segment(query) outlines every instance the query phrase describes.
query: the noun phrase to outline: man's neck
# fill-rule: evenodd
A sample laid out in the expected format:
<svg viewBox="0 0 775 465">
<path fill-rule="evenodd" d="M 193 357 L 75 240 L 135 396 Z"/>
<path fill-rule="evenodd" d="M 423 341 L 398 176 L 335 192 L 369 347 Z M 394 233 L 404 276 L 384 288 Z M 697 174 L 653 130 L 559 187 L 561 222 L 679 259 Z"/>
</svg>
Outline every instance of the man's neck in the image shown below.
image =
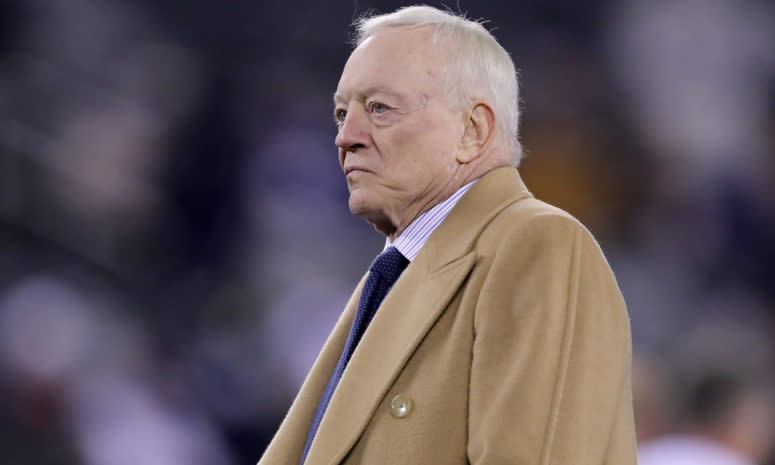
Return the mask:
<svg viewBox="0 0 775 465">
<path fill-rule="evenodd" d="M 506 159 L 501 160 L 491 157 L 487 157 L 465 165 L 459 165 L 447 182 L 435 195 L 429 196 L 423 200 L 411 204 L 401 212 L 397 213 L 395 221 L 390 221 L 382 227 L 378 224 L 374 225 L 377 230 L 381 232 L 392 242 L 414 221 L 421 215 L 438 204 L 445 201 L 463 186 L 480 177 L 495 168 L 510 165 Z"/>
</svg>

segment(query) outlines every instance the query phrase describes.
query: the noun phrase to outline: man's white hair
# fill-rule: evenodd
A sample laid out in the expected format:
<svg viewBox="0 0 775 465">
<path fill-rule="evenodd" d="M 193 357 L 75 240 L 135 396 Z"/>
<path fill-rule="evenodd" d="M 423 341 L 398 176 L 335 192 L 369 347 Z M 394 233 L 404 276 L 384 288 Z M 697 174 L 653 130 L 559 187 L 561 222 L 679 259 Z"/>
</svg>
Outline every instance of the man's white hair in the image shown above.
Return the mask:
<svg viewBox="0 0 775 465">
<path fill-rule="evenodd" d="M 435 26 L 433 42 L 445 41 L 450 45 L 452 59 L 448 66 L 446 85 L 452 107 L 458 110 L 468 109 L 476 99 L 482 99 L 492 106 L 497 122 L 503 133 L 508 150 L 513 151 L 512 163 L 517 166 L 522 157 L 522 148 L 518 138 L 519 118 L 519 96 L 518 79 L 514 64 L 509 54 L 480 22 L 469 20 L 464 16 L 442 11 L 428 5 L 404 7 L 391 13 L 362 18 L 356 21 L 356 47 L 381 29 L 393 27 L 415 28 L 425 26 Z"/>
</svg>

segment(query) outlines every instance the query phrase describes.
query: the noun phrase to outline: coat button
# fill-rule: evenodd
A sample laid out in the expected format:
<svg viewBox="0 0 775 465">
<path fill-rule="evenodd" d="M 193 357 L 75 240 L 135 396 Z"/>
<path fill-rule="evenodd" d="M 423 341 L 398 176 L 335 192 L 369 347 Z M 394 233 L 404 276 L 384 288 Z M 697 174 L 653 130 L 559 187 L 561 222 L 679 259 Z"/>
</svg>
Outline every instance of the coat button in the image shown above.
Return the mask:
<svg viewBox="0 0 775 465">
<path fill-rule="evenodd" d="M 406 396 L 399 394 L 394 397 L 391 402 L 391 413 L 394 417 L 398 418 L 402 418 L 408 415 L 412 409 L 413 405 L 413 400 Z"/>
</svg>

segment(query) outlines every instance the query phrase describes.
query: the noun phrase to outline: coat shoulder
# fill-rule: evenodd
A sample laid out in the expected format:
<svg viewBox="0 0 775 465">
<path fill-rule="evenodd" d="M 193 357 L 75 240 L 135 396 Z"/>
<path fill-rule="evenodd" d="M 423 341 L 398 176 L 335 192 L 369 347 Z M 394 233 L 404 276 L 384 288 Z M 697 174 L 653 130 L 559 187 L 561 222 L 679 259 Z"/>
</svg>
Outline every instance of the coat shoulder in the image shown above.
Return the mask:
<svg viewBox="0 0 775 465">
<path fill-rule="evenodd" d="M 590 232 L 580 221 L 564 210 L 537 199 L 531 197 L 516 201 L 505 208 L 492 218 L 491 222 L 483 229 L 480 238 L 479 245 L 507 245 L 516 243 L 537 245 L 550 243 L 555 247 L 575 237 L 596 244 L 595 240 Z"/>
</svg>

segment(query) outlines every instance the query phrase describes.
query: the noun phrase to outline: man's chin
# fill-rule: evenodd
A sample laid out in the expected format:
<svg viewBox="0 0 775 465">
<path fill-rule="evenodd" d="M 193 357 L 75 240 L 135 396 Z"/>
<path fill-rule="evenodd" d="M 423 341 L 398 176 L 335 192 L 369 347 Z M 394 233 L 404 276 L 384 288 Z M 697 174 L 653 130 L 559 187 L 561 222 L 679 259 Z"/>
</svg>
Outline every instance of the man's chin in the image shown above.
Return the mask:
<svg viewBox="0 0 775 465">
<path fill-rule="evenodd" d="M 380 204 L 373 199 L 368 197 L 366 192 L 360 192 L 361 189 L 351 192 L 349 200 L 349 207 L 352 214 L 361 218 L 374 225 L 384 222 L 384 218 L 385 216 Z"/>
<path fill-rule="evenodd" d="M 375 209 L 373 204 L 366 197 L 365 193 L 361 192 L 359 188 L 350 193 L 349 202 L 349 208 L 352 214 L 368 220 L 367 217 L 371 215 Z"/>
</svg>

